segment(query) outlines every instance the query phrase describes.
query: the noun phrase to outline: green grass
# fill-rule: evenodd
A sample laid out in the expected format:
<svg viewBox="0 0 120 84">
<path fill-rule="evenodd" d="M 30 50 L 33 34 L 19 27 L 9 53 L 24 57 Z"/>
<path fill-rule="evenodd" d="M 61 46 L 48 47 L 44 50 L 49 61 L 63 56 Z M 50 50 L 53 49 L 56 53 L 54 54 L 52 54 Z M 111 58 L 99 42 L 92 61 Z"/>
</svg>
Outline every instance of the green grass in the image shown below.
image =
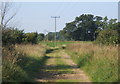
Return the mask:
<svg viewBox="0 0 120 84">
<path fill-rule="evenodd" d="M 73 71 L 71 71 L 71 66 L 67 65 L 66 63 L 61 60 L 63 59 L 58 58 L 55 60 L 56 62 L 57 67 L 56 68 L 58 72 L 62 74 L 63 73 L 73 73 Z"/>
<path fill-rule="evenodd" d="M 90 77 L 93 82 L 118 82 L 118 52 L 117 47 L 113 46 L 103 46 L 105 45 L 101 46 L 87 43 L 82 43 L 78 44 L 71 44 L 67 46 L 67 51 L 69 55 L 70 55 L 74 62 L 78 64 L 78 66 L 86 72 Z"/>
<path fill-rule="evenodd" d="M 39 72 L 40 69 L 44 64 L 47 58 L 46 56 L 40 57 L 32 56 L 34 57 L 25 57 L 21 58 L 22 60 L 23 61 L 19 61 L 18 65 L 24 70 L 31 79 L 36 76 L 37 72 Z M 32 81 L 34 81 L 33 79 Z"/>
<path fill-rule="evenodd" d="M 53 57 L 55 62 L 54 64 L 53 67 L 48 67 L 44 71 L 49 71 L 49 72 L 53 72 L 54 73 L 54 72 L 57 72 L 57 73 L 62 74 L 63 73 L 65 74 L 65 73 L 73 73 L 73 71 L 71 70 L 71 66 L 68 65 L 62 60 L 62 57 L 58 55 L 60 55 L 60 51 L 62 51 L 59 49 L 59 50 L 56 50 L 56 49 L 53 50 L 53 49 L 52 50 L 50 49 L 48 51 L 46 55 L 50 58 L 50 57 Z M 49 52 L 51 52 L 50 54 Z M 49 57 L 49 56 L 51 56 Z M 49 63 L 48 64 L 49 64 Z"/>
<path fill-rule="evenodd" d="M 2 81 L 5 82 L 18 82 L 31 81 L 31 80 L 26 72 L 22 69 L 21 68 L 21 67 L 15 64 L 11 64 L 11 63 L 7 61 L 3 61 L 2 65 L 3 64 L 2 70 L 4 70 L 2 73 Z"/>
<path fill-rule="evenodd" d="M 74 43 L 74 41 L 59 41 L 55 42 L 51 41 L 43 41 L 38 44 L 42 44 L 50 47 L 55 47 L 55 46 L 59 47 L 63 45 Z"/>
<path fill-rule="evenodd" d="M 92 55 L 94 54 L 87 53 L 89 54 L 86 53 L 81 55 L 82 56 L 76 56 L 80 54 L 75 53 L 77 52 L 72 52 L 66 51 L 71 57 L 78 66 L 78 67 L 82 67 L 83 66 L 87 64 L 85 63 L 90 63 L 90 60 L 92 59 Z"/>
<path fill-rule="evenodd" d="M 47 72 L 53 73 L 57 73 L 58 75 L 65 74 L 73 74 L 77 72 L 72 71 L 72 67 L 69 65 L 63 60 L 64 58 L 63 59 L 61 54 L 62 50 L 61 52 L 62 49 L 57 50 L 55 49 L 51 49 L 53 50 L 49 49 L 46 55 L 50 58 L 47 60 L 51 59 L 52 58 L 53 59 L 54 58 L 53 66 L 52 64 L 51 67 L 48 67 L 44 69 L 43 70 Z M 71 82 L 79 82 L 83 80 L 78 80 L 74 79 L 76 80 L 72 79 L 74 80 L 68 79 L 60 79 L 53 81 L 57 84 L 58 83 L 60 83 L 64 84 L 64 82 L 70 82 L 68 84 Z M 50 61 L 48 61 L 47 64 L 48 65 L 49 65 Z M 49 81 L 48 82 L 49 84 Z"/>
</svg>

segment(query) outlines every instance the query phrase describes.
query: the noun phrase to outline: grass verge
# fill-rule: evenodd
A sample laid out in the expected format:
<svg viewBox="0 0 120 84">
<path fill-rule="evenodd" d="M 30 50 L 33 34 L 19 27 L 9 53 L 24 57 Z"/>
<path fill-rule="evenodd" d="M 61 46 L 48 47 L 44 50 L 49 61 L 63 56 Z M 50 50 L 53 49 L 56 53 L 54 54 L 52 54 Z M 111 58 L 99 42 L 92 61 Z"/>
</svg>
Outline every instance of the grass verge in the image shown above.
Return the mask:
<svg viewBox="0 0 120 84">
<path fill-rule="evenodd" d="M 67 51 L 68 53 L 71 57 L 78 65 L 80 68 L 87 72 L 90 76 L 93 82 L 118 82 L 118 50 L 117 46 L 101 46 L 90 43 L 85 43 L 81 42 L 83 43 L 71 44 L 70 43 L 67 47 Z"/>
<path fill-rule="evenodd" d="M 3 82 L 31 82 L 35 81 L 33 79 L 34 77 L 37 73 L 41 66 L 45 63 L 46 57 L 45 55 L 44 57 L 45 49 L 45 48 L 39 45 L 14 45 L 16 46 L 8 47 L 8 46 L 3 48 L 2 54 L 3 58 L 2 71 L 3 71 L 2 74 L 3 72 L 2 76 L 3 74 L 2 78 Z"/>
</svg>

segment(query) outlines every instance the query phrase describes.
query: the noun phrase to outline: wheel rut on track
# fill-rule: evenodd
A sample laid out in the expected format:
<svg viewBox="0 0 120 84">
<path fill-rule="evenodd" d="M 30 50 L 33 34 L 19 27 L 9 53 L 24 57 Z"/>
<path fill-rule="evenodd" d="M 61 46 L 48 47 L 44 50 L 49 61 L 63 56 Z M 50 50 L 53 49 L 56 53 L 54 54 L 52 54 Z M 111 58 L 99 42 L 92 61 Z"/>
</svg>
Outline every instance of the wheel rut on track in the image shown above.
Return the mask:
<svg viewBox="0 0 120 84">
<path fill-rule="evenodd" d="M 89 78 L 85 73 L 84 71 L 79 68 L 78 68 L 77 64 L 74 63 L 70 57 L 65 51 L 66 50 L 60 49 L 56 49 L 58 50 L 51 50 L 53 51 L 46 54 L 46 55 L 48 58 L 45 65 L 40 70 L 35 79 L 36 82 L 91 82 Z"/>
</svg>

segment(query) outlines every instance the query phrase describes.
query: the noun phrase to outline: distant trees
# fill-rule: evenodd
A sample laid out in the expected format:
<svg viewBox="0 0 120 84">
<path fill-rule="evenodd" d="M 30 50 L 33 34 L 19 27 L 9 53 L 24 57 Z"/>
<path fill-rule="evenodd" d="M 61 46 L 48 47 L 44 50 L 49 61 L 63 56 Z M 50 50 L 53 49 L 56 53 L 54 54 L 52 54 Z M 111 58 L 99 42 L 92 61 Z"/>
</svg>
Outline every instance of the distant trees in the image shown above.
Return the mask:
<svg viewBox="0 0 120 84">
<path fill-rule="evenodd" d="M 54 41 L 55 39 L 55 32 L 50 32 L 45 36 L 44 40 L 47 41 Z M 64 36 L 60 33 L 62 32 L 56 32 L 56 39 L 57 41 L 61 41 L 65 40 Z"/>
<path fill-rule="evenodd" d="M 101 22 L 102 18 L 103 17 L 98 16 L 94 17 L 94 15 L 88 14 L 83 14 L 80 16 L 75 18 L 75 20 L 69 23 L 66 23 L 66 27 L 60 32 L 66 37 L 66 39 L 70 40 L 74 40 L 87 41 L 93 41 L 96 37 L 97 33 L 96 35 L 96 30 L 100 28 L 101 28 L 102 24 Z"/>
<path fill-rule="evenodd" d="M 97 43 L 108 44 L 116 44 L 120 43 L 120 37 L 119 39 L 120 31 L 120 22 L 117 22 L 117 19 L 112 19 L 108 20 L 107 16 L 103 18 L 104 17 L 99 16 L 95 16 L 90 14 L 83 14 L 78 17 L 76 17 L 74 21 L 65 24 L 67 25 L 63 28 L 64 29 L 57 32 L 56 33 L 56 40 L 60 40 L 61 41 L 65 40 L 80 41 L 96 41 Z M 47 41 L 54 41 L 55 39 L 55 32 L 50 32 L 46 35 L 42 34 L 44 33 L 39 33 L 39 34 L 36 32 L 26 33 L 25 34 L 23 30 L 19 30 L 16 28 L 11 28 L 5 27 L 2 31 L 2 39 L 3 45 L 11 44 L 22 43 L 29 43 L 34 44 L 39 43 L 39 42 L 44 40 Z M 0 27 L 2 27 L 1 25 Z"/>
<path fill-rule="evenodd" d="M 95 16 L 90 14 L 83 14 L 78 17 L 76 17 L 74 21 L 67 23 L 66 22 L 66 26 L 63 28 L 64 29 L 60 31 L 61 35 L 63 35 L 64 36 L 66 40 L 82 41 L 92 41 L 96 40 L 97 37 L 97 43 L 98 41 L 100 42 L 105 44 L 105 43 L 107 44 L 116 43 L 114 44 L 119 43 L 118 37 L 119 33 L 118 31 L 119 27 L 118 28 L 119 23 L 117 23 L 117 19 L 112 19 L 108 20 L 107 16 L 103 18 L 104 17 L 99 16 Z M 106 41 L 107 42 L 102 42 L 102 41 Z"/>
<path fill-rule="evenodd" d="M 54 41 L 55 39 L 54 40 L 55 36 L 55 32 L 50 32 L 45 36 L 45 40 L 48 41 Z"/>
<path fill-rule="evenodd" d="M 39 42 L 44 40 L 45 36 L 43 33 L 39 33 L 37 36 L 37 43 L 39 43 Z"/>
<path fill-rule="evenodd" d="M 44 39 L 44 34 L 40 33 L 39 35 L 37 32 L 25 33 L 24 34 L 24 30 L 20 30 L 16 28 L 5 28 L 3 32 L 2 30 L 2 44 L 5 45 L 18 44 L 24 43 L 23 44 L 29 43 L 34 44 L 38 43 Z"/>
</svg>

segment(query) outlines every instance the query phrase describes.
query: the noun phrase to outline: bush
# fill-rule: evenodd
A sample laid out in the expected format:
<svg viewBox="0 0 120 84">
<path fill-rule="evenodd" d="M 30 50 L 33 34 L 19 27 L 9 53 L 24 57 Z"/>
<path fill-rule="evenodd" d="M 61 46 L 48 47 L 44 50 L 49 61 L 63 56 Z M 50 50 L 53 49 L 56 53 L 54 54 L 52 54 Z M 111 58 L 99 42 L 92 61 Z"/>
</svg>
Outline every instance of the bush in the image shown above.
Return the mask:
<svg viewBox="0 0 120 84">
<path fill-rule="evenodd" d="M 43 40 L 44 40 L 44 36 L 45 37 L 43 33 L 39 33 L 41 34 L 38 34 L 37 39 L 37 43 L 38 43 Z"/>
<path fill-rule="evenodd" d="M 17 29 L 11 28 L 3 28 L 2 31 L 2 41 L 3 45 L 8 45 L 15 44 L 28 43 L 36 44 L 37 42 L 37 36 L 38 36 L 37 32 L 27 33 L 22 32 L 25 30 L 19 30 L 16 28 Z"/>
<path fill-rule="evenodd" d="M 106 30 L 102 30 L 99 34 L 96 40 L 97 43 L 108 44 L 106 45 L 113 44 L 118 44 L 119 43 L 118 40 L 119 35 L 118 34 L 117 30 L 109 29 L 104 29 Z"/>
<path fill-rule="evenodd" d="M 25 33 L 24 38 L 23 39 L 24 43 L 29 43 L 36 44 L 37 42 L 37 33 L 35 32 L 31 32 L 33 33 Z"/>
<path fill-rule="evenodd" d="M 17 43 L 22 43 L 22 38 L 24 37 L 23 34 L 24 36 L 23 30 L 20 30 L 12 28 L 4 28 L 2 31 L 2 44 L 5 45 L 9 45 Z"/>
</svg>

